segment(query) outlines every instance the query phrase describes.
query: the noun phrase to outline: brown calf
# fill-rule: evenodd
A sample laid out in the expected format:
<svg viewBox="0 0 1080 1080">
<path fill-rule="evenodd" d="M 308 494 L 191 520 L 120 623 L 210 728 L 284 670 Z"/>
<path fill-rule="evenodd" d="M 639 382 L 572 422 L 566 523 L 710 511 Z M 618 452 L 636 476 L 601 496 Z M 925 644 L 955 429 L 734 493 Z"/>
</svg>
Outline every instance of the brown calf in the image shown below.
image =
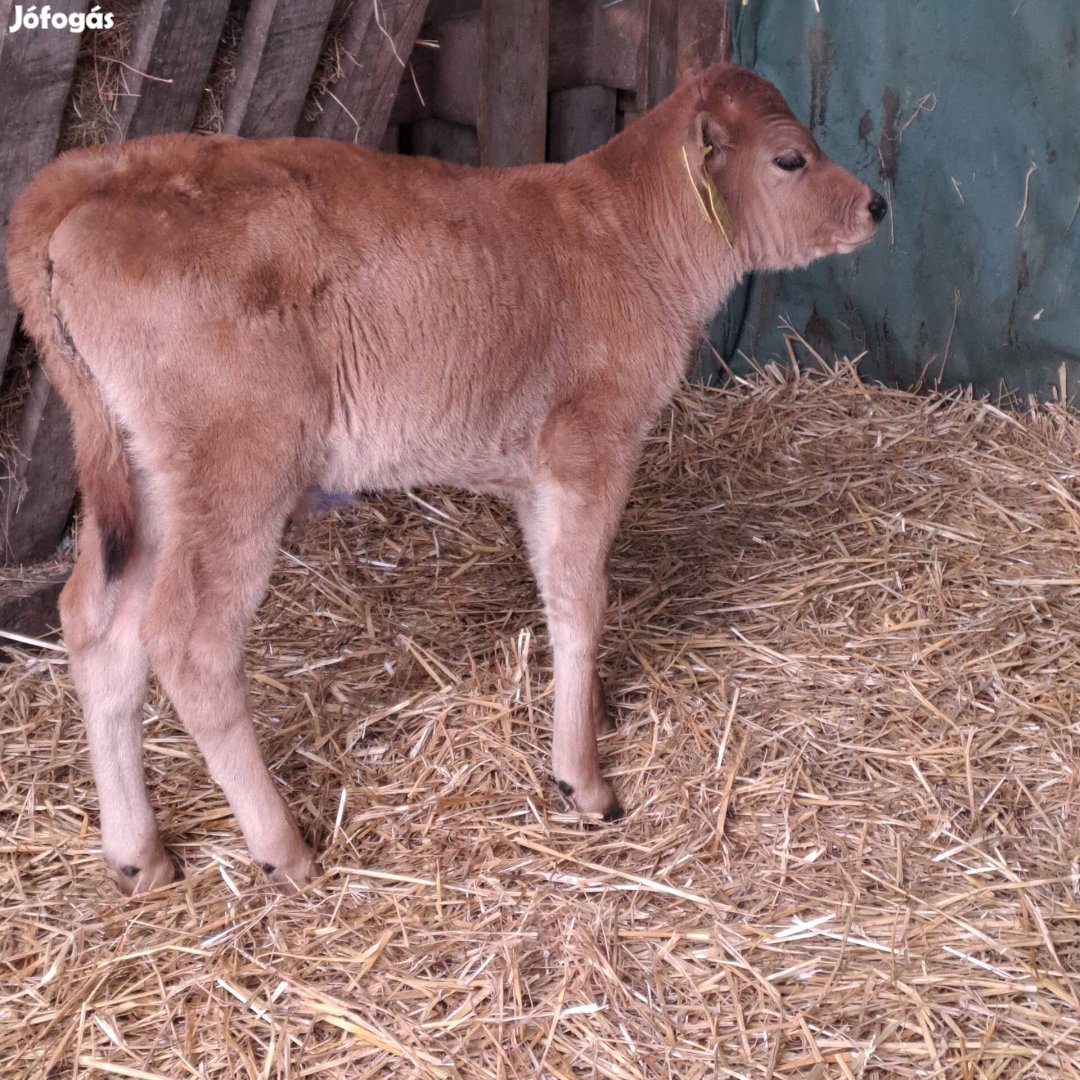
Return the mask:
<svg viewBox="0 0 1080 1080">
<path fill-rule="evenodd" d="M 251 723 L 243 663 L 244 634 L 265 589 L 286 518 L 313 490 L 342 491 L 448 484 L 501 495 L 515 506 L 543 598 L 554 651 L 553 776 L 581 811 L 615 818 L 622 810 L 598 767 L 596 732 L 609 729 L 595 663 L 605 606 L 606 562 L 650 421 L 673 393 L 703 325 L 748 270 L 790 268 L 867 243 L 886 210 L 881 197 L 826 158 L 772 85 L 742 68 L 722 64 L 684 81 L 671 97 L 598 151 L 570 163 L 490 172 L 383 154 L 334 142 L 169 135 L 66 154 L 37 174 L 10 219 L 9 272 L 14 294 L 52 380 L 71 409 L 84 514 L 79 556 L 60 606 L 73 677 L 82 704 L 100 803 L 103 853 L 125 891 L 148 889 L 174 878 L 144 786 L 139 716 L 152 666 L 232 807 L 255 860 L 280 882 L 302 885 L 314 872 L 312 857 L 264 766 Z"/>
</svg>

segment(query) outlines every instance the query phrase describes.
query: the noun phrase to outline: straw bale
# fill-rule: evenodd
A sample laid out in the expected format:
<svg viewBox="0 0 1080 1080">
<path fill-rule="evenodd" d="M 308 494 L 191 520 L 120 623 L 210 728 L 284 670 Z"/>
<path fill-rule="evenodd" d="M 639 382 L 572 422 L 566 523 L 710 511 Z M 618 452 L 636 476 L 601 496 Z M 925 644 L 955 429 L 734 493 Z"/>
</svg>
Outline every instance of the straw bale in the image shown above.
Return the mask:
<svg viewBox="0 0 1080 1080">
<path fill-rule="evenodd" d="M 149 786 L 185 880 L 130 902 L 112 891 L 97 852 L 96 802 L 64 652 L 10 646 L 1 722 L 0 1077 L 547 1077 L 568 1078 L 1080 1077 L 1080 849 L 1077 826 L 1080 723 L 1080 421 L 1057 406 L 1010 412 L 960 393 L 919 395 L 861 384 L 852 364 L 811 375 L 769 367 L 722 390 L 685 390 L 656 426 L 615 551 L 602 667 L 619 725 L 600 755 L 630 811 L 624 822 L 604 827 L 573 814 L 547 775 L 552 668 L 542 617 L 510 513 L 497 502 L 443 490 L 370 497 L 287 538 L 249 647 L 253 701 L 268 762 L 322 853 L 323 877 L 298 898 L 279 897 L 246 858 L 235 823 L 157 690 L 144 710 Z"/>
</svg>

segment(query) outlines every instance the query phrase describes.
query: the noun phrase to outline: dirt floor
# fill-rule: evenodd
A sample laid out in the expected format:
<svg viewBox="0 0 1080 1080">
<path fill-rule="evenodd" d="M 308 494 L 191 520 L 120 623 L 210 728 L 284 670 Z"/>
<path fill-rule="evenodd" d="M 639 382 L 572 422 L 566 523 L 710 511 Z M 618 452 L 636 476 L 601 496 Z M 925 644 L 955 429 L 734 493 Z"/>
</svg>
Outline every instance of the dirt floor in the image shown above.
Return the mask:
<svg viewBox="0 0 1080 1080">
<path fill-rule="evenodd" d="M 323 877 L 298 898 L 279 897 L 250 863 L 222 798 L 156 689 L 146 709 L 147 770 L 166 839 L 186 876 L 162 892 L 127 902 L 111 886 L 97 852 L 96 800 L 63 651 L 11 646 L 0 674 L 0 1077 L 459 1077 L 463 1078 L 1080 1077 L 1080 421 L 1055 408 L 1007 413 L 985 402 L 867 387 L 847 367 L 815 377 L 770 368 L 723 391 L 688 390 L 658 424 L 612 559 L 613 588 L 602 665 L 619 731 L 602 742 L 602 759 L 630 813 L 608 827 L 573 814 L 548 776 L 551 655 L 513 517 L 499 503 L 443 491 L 369 498 L 288 538 L 250 643 L 249 668 L 262 745 L 302 824 L 322 851 Z"/>
</svg>

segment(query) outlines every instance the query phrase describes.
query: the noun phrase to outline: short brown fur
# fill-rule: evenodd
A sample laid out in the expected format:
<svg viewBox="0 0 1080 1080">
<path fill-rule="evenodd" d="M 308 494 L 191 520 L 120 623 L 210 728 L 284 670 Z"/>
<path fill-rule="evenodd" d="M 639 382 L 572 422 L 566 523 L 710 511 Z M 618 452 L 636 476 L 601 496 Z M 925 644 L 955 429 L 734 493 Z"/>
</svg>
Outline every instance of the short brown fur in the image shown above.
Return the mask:
<svg viewBox="0 0 1080 1080">
<path fill-rule="evenodd" d="M 596 735 L 609 727 L 595 661 L 606 601 L 606 562 L 649 423 L 674 390 L 705 322 L 748 270 L 789 268 L 869 241 L 885 208 L 879 196 L 826 158 L 771 85 L 744 69 L 722 64 L 684 81 L 670 98 L 599 150 L 571 163 L 491 172 L 389 155 L 331 142 L 167 135 L 64 155 L 36 176 L 12 213 L 8 259 L 13 292 L 50 376 L 72 411 L 85 532 L 60 608 L 100 797 L 104 855 L 126 890 L 151 888 L 174 877 L 144 787 L 139 716 L 151 665 L 233 807 L 253 857 L 283 883 L 302 884 L 315 871 L 310 853 L 264 767 L 252 728 L 242 661 L 244 636 L 264 591 L 285 520 L 319 488 L 333 492 L 445 483 L 503 495 L 518 513 L 552 634 L 555 680 L 554 777 L 582 811 L 613 817 L 622 812 L 598 765 Z M 731 238 L 704 215 L 709 178 L 731 215 Z"/>
</svg>

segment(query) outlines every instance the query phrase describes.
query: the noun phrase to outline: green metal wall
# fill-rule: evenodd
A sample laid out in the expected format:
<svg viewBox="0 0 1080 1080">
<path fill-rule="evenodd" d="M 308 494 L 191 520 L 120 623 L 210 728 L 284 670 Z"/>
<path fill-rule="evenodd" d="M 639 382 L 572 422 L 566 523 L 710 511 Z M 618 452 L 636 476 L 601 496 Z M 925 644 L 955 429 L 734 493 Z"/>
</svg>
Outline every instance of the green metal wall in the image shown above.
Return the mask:
<svg viewBox="0 0 1080 1080">
<path fill-rule="evenodd" d="M 1077 61 L 1080 3 L 1075 0 L 819 0 L 820 13 L 811 0 L 732 0 L 733 57 L 777 83 L 800 119 L 806 120 L 826 152 L 885 193 L 893 209 L 873 244 L 856 256 L 829 258 L 802 272 L 754 275 L 711 326 L 710 335 L 723 355 L 782 356 L 779 322 L 784 316 L 826 355 L 867 353 L 863 374 L 891 383 L 912 385 L 923 371 L 947 385 L 968 384 L 995 395 L 1003 389 L 1047 398 L 1065 368 L 1069 398 L 1080 401 L 1080 72 Z"/>
</svg>

